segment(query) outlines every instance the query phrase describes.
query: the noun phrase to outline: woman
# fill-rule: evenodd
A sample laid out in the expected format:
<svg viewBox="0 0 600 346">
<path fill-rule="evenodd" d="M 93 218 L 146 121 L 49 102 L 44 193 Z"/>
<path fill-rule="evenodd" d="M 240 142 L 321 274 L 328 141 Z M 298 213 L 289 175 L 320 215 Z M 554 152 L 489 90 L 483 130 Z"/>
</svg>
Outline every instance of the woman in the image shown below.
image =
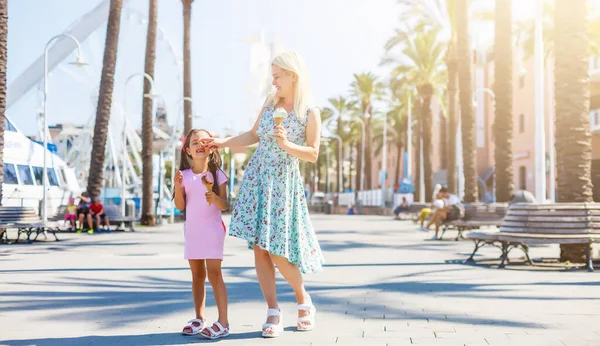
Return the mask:
<svg viewBox="0 0 600 346">
<path fill-rule="evenodd" d="M 251 130 L 233 138 L 208 140 L 207 145 L 218 147 L 242 147 L 259 144 L 248 165 L 233 211 L 229 234 L 247 241 L 254 252 L 256 272 L 260 286 L 268 306 L 267 319 L 262 329 L 262 337 L 278 337 L 283 331 L 282 314 L 277 301 L 274 264 L 293 289 L 298 303 L 298 313 L 297 330 L 308 331 L 314 328 L 316 310 L 304 286 L 302 274 L 318 272 L 322 270 L 323 257 L 309 217 L 305 194 L 299 168 L 299 160 L 316 162 L 319 151 L 321 126 L 320 113 L 317 108 L 309 108 L 310 93 L 305 66 L 298 54 L 289 52 L 277 56 L 272 63 L 273 85 L 277 90 L 267 97 L 260 114 Z M 280 125 L 275 125 L 273 113 L 284 114 L 279 108 L 283 108 L 288 114 Z"/>
</svg>

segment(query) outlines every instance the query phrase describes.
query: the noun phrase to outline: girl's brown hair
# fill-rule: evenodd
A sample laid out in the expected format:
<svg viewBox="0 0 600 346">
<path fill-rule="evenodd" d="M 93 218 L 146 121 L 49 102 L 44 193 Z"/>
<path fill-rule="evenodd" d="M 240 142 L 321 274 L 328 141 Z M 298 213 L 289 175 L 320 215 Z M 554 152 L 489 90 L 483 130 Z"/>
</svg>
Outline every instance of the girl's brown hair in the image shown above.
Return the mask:
<svg viewBox="0 0 600 346">
<path fill-rule="evenodd" d="M 186 135 L 184 144 L 183 144 L 179 168 L 180 171 L 193 168 L 192 167 L 193 158 L 188 154 L 186 149 L 190 147 L 191 137 L 196 133 L 203 132 L 207 134 L 212 137 L 208 131 L 203 129 L 192 129 Z M 222 165 L 222 159 L 218 151 L 219 150 L 213 150 L 210 154 L 208 160 L 208 168 L 213 177 L 214 184 L 212 190 L 218 197 L 219 193 L 219 185 L 217 179 L 217 172 Z"/>
</svg>

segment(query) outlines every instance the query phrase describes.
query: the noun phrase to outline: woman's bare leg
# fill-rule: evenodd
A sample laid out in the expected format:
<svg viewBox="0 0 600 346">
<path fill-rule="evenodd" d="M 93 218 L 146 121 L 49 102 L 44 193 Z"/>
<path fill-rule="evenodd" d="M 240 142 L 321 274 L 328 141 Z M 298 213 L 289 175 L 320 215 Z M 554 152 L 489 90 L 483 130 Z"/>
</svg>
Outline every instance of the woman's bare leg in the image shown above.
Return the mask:
<svg viewBox="0 0 600 346">
<path fill-rule="evenodd" d="M 290 263 L 287 258 L 271 254 L 270 255 L 273 262 L 277 267 L 282 275 L 290 285 L 294 291 L 298 304 L 310 303 L 310 296 L 306 291 L 304 286 L 303 279 L 302 275 L 297 265 Z M 300 310 L 298 312 L 298 317 L 303 317 L 309 315 L 310 311 Z M 302 323 L 307 325 L 310 323 Z"/>
<path fill-rule="evenodd" d="M 267 303 L 269 309 L 279 309 L 276 292 L 275 269 L 268 251 L 260 249 L 259 247 L 255 245 L 254 250 L 255 264 L 257 276 L 263 295 Z M 269 316 L 266 322 L 270 324 L 278 324 L 280 319 L 276 316 Z"/>
</svg>

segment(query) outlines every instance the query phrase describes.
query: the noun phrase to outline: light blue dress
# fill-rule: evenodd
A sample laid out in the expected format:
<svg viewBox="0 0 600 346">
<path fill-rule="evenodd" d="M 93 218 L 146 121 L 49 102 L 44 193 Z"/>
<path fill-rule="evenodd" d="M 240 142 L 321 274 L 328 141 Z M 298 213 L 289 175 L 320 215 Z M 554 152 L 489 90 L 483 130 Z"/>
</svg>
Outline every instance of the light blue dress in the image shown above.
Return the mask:
<svg viewBox="0 0 600 346">
<path fill-rule="evenodd" d="M 273 254 L 287 258 L 289 262 L 297 265 L 302 273 L 314 273 L 322 271 L 323 256 L 310 220 L 298 159 L 281 149 L 273 136 L 274 127 L 273 112 L 275 108 L 271 105 L 267 105 L 261 117 L 258 128 L 259 144 L 248 165 L 234 206 L 229 235 L 248 241 L 250 247 L 257 245 Z M 282 123 L 287 132 L 288 142 L 306 146 L 306 116 L 301 122 L 293 110 Z"/>
</svg>

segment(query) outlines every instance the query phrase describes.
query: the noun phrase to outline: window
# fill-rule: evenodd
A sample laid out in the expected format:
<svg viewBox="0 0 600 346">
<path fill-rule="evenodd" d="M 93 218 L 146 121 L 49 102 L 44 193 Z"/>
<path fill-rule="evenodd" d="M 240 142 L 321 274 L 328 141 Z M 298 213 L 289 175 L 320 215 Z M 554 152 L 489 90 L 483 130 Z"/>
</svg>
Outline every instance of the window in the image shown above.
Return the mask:
<svg viewBox="0 0 600 346">
<path fill-rule="evenodd" d="M 17 132 L 16 128 L 10 123 L 6 117 L 5 120 L 5 131 L 16 132 Z"/>
<path fill-rule="evenodd" d="M 30 167 L 27 165 L 17 165 L 17 167 L 19 175 L 21 182 L 25 185 L 34 185 L 34 182 L 31 173 Z"/>
<path fill-rule="evenodd" d="M 42 186 L 43 184 L 43 169 L 40 167 L 33 167 L 34 177 L 37 185 Z"/>
<path fill-rule="evenodd" d="M 4 174 L 4 182 L 5 184 L 9 184 L 18 185 L 18 180 L 15 168 L 13 164 L 9 164 L 5 163 L 3 168 Z"/>
<path fill-rule="evenodd" d="M 62 180 L 65 186 L 68 185 L 67 174 L 66 176 L 65 168 L 63 167 L 58 171 L 60 171 Z"/>
<path fill-rule="evenodd" d="M 519 186 L 521 190 L 525 190 L 527 189 L 527 185 L 526 181 L 527 177 L 526 168 L 525 166 L 520 166 L 519 169 Z"/>
<path fill-rule="evenodd" d="M 594 116 L 593 122 L 592 126 L 596 126 L 600 125 L 600 110 L 599 112 L 598 110 L 593 112 Z"/>
<path fill-rule="evenodd" d="M 55 170 L 52 168 L 47 168 L 47 173 L 49 184 L 52 186 L 59 186 L 58 180 Z"/>
<path fill-rule="evenodd" d="M 525 118 L 524 114 L 520 114 L 519 119 L 519 133 L 524 133 L 525 131 Z"/>
<path fill-rule="evenodd" d="M 524 87 L 525 83 L 525 74 L 521 74 L 519 77 L 519 88 L 522 89 Z"/>
</svg>

